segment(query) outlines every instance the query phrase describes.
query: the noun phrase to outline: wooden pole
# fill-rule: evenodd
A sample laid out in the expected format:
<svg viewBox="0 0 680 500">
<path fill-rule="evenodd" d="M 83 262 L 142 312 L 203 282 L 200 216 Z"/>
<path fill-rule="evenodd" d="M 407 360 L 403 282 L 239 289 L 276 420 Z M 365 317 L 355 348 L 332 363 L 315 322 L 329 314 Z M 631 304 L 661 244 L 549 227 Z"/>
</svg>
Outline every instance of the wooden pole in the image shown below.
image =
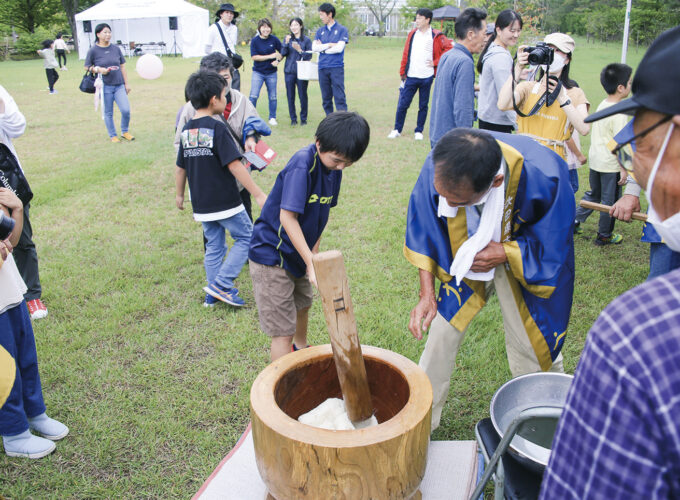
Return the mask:
<svg viewBox="0 0 680 500">
<path fill-rule="evenodd" d="M 602 212 L 610 212 L 611 206 L 606 205 L 585 200 L 581 200 L 579 203 L 580 206 L 587 209 L 594 210 Z M 646 222 L 647 220 L 647 214 L 639 212 L 633 212 L 631 219 Z"/>
<path fill-rule="evenodd" d="M 334 359 L 346 409 L 350 420 L 357 425 L 373 416 L 373 407 L 357 330 L 343 257 L 339 251 L 328 251 L 314 255 L 313 264 L 319 291 L 321 296 L 324 313 L 330 336 Z"/>
</svg>

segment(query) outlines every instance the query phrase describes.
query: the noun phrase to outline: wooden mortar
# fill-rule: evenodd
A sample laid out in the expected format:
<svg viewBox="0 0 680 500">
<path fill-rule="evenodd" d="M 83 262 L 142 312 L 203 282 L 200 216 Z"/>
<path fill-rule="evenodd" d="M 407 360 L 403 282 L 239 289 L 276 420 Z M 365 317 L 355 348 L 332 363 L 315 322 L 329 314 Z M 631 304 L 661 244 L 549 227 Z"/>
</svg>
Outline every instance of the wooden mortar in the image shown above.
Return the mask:
<svg viewBox="0 0 680 500">
<path fill-rule="evenodd" d="M 278 359 L 262 371 L 253 383 L 250 401 L 253 439 L 258 470 L 271 495 L 278 500 L 307 498 L 316 500 L 405 499 L 421 497 L 418 489 L 425 473 L 431 421 L 432 389 L 427 375 L 412 361 L 392 351 L 369 346 L 361 346 L 373 405 L 379 426 L 355 430 L 333 431 L 309 426 L 298 422 L 297 418 L 332 397 L 341 398 L 342 394 L 331 347 L 327 344 L 301 350 Z"/>
</svg>

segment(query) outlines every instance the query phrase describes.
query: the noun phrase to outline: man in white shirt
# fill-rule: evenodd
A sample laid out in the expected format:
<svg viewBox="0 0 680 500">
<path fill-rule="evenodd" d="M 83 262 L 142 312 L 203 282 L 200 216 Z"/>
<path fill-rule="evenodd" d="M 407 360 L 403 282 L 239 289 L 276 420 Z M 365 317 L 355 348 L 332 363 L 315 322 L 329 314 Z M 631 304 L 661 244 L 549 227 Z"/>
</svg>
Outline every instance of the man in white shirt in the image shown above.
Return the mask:
<svg viewBox="0 0 680 500">
<path fill-rule="evenodd" d="M 205 49 L 205 53 L 219 52 L 228 56 L 233 61 L 232 54 L 236 53 L 236 49 L 238 36 L 238 29 L 233 21 L 240 15 L 231 3 L 223 3 L 216 13 L 216 22 L 209 27 L 208 34 L 208 40 Z M 231 87 L 232 88 L 240 91 L 240 72 L 236 69 L 233 76 Z M 220 34 L 220 29 L 225 38 Z"/>
<path fill-rule="evenodd" d="M 423 140 L 423 131 L 427 115 L 430 92 L 439 59 L 444 52 L 451 48 L 451 43 L 440 31 L 431 29 L 430 24 L 433 14 L 431 10 L 426 8 L 421 8 L 416 11 L 415 22 L 415 27 L 408 35 L 403 54 L 400 70 L 401 84 L 394 128 L 387 138 L 393 139 L 401 135 L 408 109 L 416 92 L 419 92 L 419 109 L 415 134 L 415 140 Z"/>
</svg>

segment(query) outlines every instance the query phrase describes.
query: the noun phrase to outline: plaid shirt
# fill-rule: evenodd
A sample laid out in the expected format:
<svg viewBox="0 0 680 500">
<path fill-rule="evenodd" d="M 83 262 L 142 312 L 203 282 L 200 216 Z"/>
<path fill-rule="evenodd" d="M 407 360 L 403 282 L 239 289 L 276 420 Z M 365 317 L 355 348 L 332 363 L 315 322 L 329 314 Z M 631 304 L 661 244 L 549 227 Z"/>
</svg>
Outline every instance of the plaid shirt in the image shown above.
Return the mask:
<svg viewBox="0 0 680 500">
<path fill-rule="evenodd" d="M 647 499 L 680 498 L 680 269 L 638 286 L 619 297 L 604 310 L 589 333 L 553 444 L 553 452 L 542 483 L 541 499 L 555 498 L 594 499 L 642 498 Z"/>
</svg>

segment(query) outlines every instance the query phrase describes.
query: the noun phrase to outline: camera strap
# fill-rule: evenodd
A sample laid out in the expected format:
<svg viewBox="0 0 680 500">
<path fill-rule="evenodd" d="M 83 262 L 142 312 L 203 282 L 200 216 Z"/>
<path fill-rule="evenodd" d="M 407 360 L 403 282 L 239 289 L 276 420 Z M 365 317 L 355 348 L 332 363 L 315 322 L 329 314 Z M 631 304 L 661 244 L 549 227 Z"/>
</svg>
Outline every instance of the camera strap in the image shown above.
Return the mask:
<svg viewBox="0 0 680 500">
<path fill-rule="evenodd" d="M 548 81 L 550 77 L 547 71 L 545 71 L 546 85 L 545 91 L 529 112 L 528 114 L 523 113 L 516 104 L 515 93 L 516 84 L 515 80 L 514 69 L 517 55 L 513 59 L 512 74 L 512 101 L 514 110 L 520 117 L 529 117 L 535 115 L 547 102 L 547 106 L 551 106 L 557 98 L 562 87 L 562 83 L 559 80 L 555 89 L 552 93 L 549 92 Z"/>
</svg>

